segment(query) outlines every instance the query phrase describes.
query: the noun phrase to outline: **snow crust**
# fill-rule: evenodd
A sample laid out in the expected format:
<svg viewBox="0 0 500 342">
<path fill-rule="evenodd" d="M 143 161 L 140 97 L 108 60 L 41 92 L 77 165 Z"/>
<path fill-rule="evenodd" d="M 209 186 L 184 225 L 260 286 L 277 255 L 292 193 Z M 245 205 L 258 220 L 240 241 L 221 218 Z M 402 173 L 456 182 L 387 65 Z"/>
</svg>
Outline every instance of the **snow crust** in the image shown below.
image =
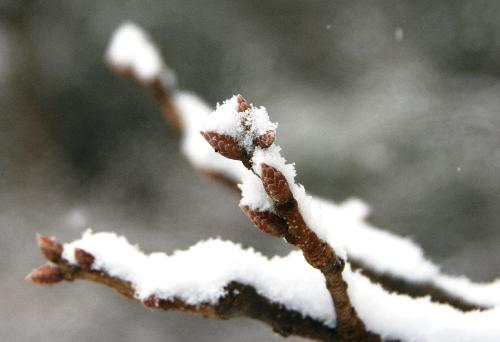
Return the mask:
<svg viewBox="0 0 500 342">
<path fill-rule="evenodd" d="M 332 302 L 320 272 L 306 263 L 300 252 L 295 251 L 284 257 L 267 258 L 252 249 L 243 249 L 240 245 L 217 239 L 202 241 L 185 251 L 177 251 L 170 255 L 159 253 L 143 254 L 137 246 L 130 245 L 126 239 L 113 233 L 93 233 L 87 230 L 81 239 L 64 245 L 63 256 L 69 263 L 75 264 L 74 249 L 80 247 L 95 257 L 93 269 L 102 271 L 131 283 L 138 299 L 144 299 L 153 294 L 159 298 L 167 300 L 178 298 L 192 305 L 207 303 L 215 304 L 225 293 L 223 288 L 233 280 L 254 287 L 258 293 L 272 301 L 322 322 L 331 327 L 335 327 L 335 315 Z M 347 263 L 343 275 L 348 285 L 349 296 L 360 317 L 369 329 L 385 338 L 405 341 L 428 342 L 434 341 L 451 342 L 500 341 L 500 306 L 484 311 L 463 312 L 446 305 L 431 302 L 428 298 L 412 298 L 408 296 L 389 293 L 358 272 L 353 272 Z"/>
<path fill-rule="evenodd" d="M 92 269 L 103 271 L 113 276 L 132 283 L 137 299 L 144 299 L 153 294 L 159 298 L 167 300 L 175 297 L 193 305 L 208 303 L 215 304 L 225 293 L 223 288 L 233 280 L 254 287 L 257 292 L 273 302 L 281 304 L 333 327 L 335 323 L 335 315 L 332 302 L 324 283 L 324 279 L 321 273 L 307 264 L 299 251 L 292 252 L 286 257 L 274 257 L 270 259 L 250 248 L 245 250 L 239 245 L 231 242 L 214 239 L 200 242 L 185 251 L 176 251 L 171 255 L 160 253 L 143 254 L 137 246 L 130 245 L 125 237 L 105 232 L 93 233 L 89 230 L 83 234 L 82 238 L 71 243 L 64 245 L 63 258 L 72 264 L 76 264 L 74 249 L 79 248 L 88 252 L 96 258 Z"/>
<path fill-rule="evenodd" d="M 125 22 L 114 32 L 106 53 L 106 58 L 108 62 L 120 68 L 129 69 L 139 80 L 147 82 L 156 79 L 160 79 L 172 86 L 175 82 L 175 75 L 165 66 L 161 56 L 156 46 L 154 45 L 145 31 L 137 25 L 131 22 Z"/>
</svg>

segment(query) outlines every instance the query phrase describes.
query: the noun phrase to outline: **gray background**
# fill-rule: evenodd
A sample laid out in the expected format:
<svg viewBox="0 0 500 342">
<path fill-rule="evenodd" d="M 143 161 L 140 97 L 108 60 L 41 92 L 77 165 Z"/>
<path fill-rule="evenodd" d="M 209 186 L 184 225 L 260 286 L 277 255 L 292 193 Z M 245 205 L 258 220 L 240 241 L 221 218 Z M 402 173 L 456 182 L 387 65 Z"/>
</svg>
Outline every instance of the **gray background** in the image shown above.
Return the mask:
<svg viewBox="0 0 500 342">
<path fill-rule="evenodd" d="M 285 254 L 290 248 L 280 241 L 266 237 L 251 226 L 237 207 L 237 197 L 193 171 L 180 156 L 175 131 L 164 124 L 154 100 L 134 83 L 114 75 L 102 61 L 109 34 L 124 20 L 133 20 L 148 29 L 158 43 L 168 64 L 176 70 L 182 87 L 196 92 L 213 105 L 235 93 L 243 93 L 250 101 L 267 107 L 273 120 L 279 121 L 278 140 L 288 160 L 296 162 L 300 180 L 310 192 L 340 201 L 357 195 L 373 205 L 372 223 L 410 237 L 424 246 L 428 255 L 449 273 L 466 274 L 474 280 L 491 280 L 499 274 L 500 133 L 500 3 L 496 1 L 264 1 L 37 1 L 1 0 L 0 11 L 0 341 L 229 341 L 282 340 L 265 325 L 245 319 L 219 323 L 188 315 L 151 312 L 101 286 L 87 283 L 62 284 L 51 288 L 34 286 L 24 281 L 25 274 L 43 261 L 33 243 L 36 231 L 66 241 L 77 238 L 86 226 L 123 233 L 147 252 L 183 249 L 203 238 L 218 236 L 254 246 L 268 255 Z"/>
</svg>

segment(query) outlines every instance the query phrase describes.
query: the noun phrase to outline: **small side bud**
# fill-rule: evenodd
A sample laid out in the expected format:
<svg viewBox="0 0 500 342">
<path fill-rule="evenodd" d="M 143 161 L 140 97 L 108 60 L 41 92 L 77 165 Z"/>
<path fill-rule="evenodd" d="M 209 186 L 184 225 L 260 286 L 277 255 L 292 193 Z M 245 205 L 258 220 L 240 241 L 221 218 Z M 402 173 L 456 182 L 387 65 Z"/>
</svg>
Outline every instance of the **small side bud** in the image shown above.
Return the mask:
<svg viewBox="0 0 500 342">
<path fill-rule="evenodd" d="M 36 241 L 43 255 L 49 260 L 56 263 L 61 259 L 62 251 L 63 253 L 63 248 L 61 244 L 46 236 L 39 235 L 36 237 Z"/>
<path fill-rule="evenodd" d="M 277 133 L 273 130 L 268 130 L 267 132 L 255 138 L 254 144 L 262 148 L 262 149 L 266 149 L 271 146 L 274 142 L 276 134 Z"/>
<path fill-rule="evenodd" d="M 36 284 L 40 284 L 44 285 L 49 284 L 54 284 L 59 282 L 63 280 L 63 275 L 59 267 L 52 265 L 47 264 L 39 267 L 30 272 L 26 277 L 26 279 Z"/>
<path fill-rule="evenodd" d="M 255 211 L 244 205 L 239 205 L 242 210 L 259 229 L 268 234 L 277 237 L 283 237 L 287 230 L 287 226 L 284 220 L 275 214 L 271 212 L 267 211 Z"/>
<path fill-rule="evenodd" d="M 213 148 L 217 152 L 223 156 L 230 159 L 239 160 L 244 160 L 244 151 L 242 147 L 238 143 L 235 139 L 229 136 L 216 133 L 212 132 L 201 132 L 202 135 Z"/>
<path fill-rule="evenodd" d="M 238 105 L 237 111 L 241 113 L 244 112 L 245 112 L 250 109 L 251 109 L 251 106 L 242 95 L 237 95 L 237 99 Z"/>
<path fill-rule="evenodd" d="M 290 191 L 288 183 L 284 175 L 279 171 L 273 167 L 264 163 L 261 164 L 262 172 L 261 176 L 264 188 L 266 192 L 271 198 L 275 204 L 283 204 L 288 202 L 292 197 L 291 191 Z"/>
<path fill-rule="evenodd" d="M 78 264 L 82 270 L 86 271 L 90 271 L 93 263 L 95 259 L 91 254 L 81 249 L 75 248 L 74 255 L 75 253 L 75 258 Z"/>
</svg>

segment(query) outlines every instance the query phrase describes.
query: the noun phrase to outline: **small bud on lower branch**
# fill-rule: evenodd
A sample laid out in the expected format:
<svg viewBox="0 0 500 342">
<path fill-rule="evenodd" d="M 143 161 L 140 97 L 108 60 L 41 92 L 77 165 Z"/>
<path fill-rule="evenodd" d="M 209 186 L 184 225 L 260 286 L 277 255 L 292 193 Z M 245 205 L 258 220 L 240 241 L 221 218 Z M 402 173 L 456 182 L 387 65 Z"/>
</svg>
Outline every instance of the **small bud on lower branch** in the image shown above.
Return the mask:
<svg viewBox="0 0 500 342">
<path fill-rule="evenodd" d="M 27 280 L 34 282 L 32 283 L 45 285 L 46 284 L 54 284 L 59 282 L 63 280 L 63 275 L 59 267 L 52 265 L 47 264 L 39 267 L 30 272 L 26 277 L 26 281 Z"/>
<path fill-rule="evenodd" d="M 91 270 L 92 265 L 95 259 L 91 254 L 81 249 L 77 248 L 75 248 L 74 255 L 75 253 L 75 258 L 77 262 L 81 269 L 87 271 Z"/>
<path fill-rule="evenodd" d="M 245 153 L 243 149 L 234 138 L 230 137 L 232 136 L 223 135 L 213 132 L 201 132 L 202 135 L 213 148 L 217 152 L 223 156 L 227 158 L 237 160 L 241 160 L 245 159 Z"/>
<path fill-rule="evenodd" d="M 242 210 L 259 229 L 268 234 L 274 236 L 279 237 L 283 237 L 287 230 L 287 226 L 285 221 L 274 213 L 267 211 L 255 211 L 244 205 L 239 205 Z"/>
<path fill-rule="evenodd" d="M 287 180 L 283 174 L 272 166 L 263 163 L 261 164 L 262 172 L 261 176 L 264 188 L 266 192 L 271 198 L 275 204 L 284 204 L 290 201 L 292 197 Z"/>
<path fill-rule="evenodd" d="M 36 237 L 36 241 L 43 255 L 49 260 L 53 262 L 56 262 L 60 260 L 62 254 L 63 248 L 61 244 L 56 242 L 52 239 L 45 236 L 39 235 Z"/>
</svg>

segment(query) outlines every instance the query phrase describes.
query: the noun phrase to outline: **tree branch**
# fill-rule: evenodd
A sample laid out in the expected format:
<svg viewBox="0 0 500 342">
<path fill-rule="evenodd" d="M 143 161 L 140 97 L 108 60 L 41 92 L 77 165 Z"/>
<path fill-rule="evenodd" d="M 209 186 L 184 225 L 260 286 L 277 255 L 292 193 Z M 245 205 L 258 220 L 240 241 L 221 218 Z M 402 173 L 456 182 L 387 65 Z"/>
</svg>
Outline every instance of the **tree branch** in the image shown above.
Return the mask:
<svg viewBox="0 0 500 342">
<path fill-rule="evenodd" d="M 353 268 L 360 271 L 374 282 L 379 283 L 386 289 L 392 292 L 414 296 L 429 296 L 432 301 L 447 304 L 456 308 L 466 311 L 481 309 L 486 309 L 486 307 L 468 302 L 429 282 L 413 282 L 397 275 L 391 275 L 379 272 L 367 265 L 364 261 L 350 257 L 349 262 Z M 144 82 L 135 77 L 131 71 L 111 65 L 117 73 L 133 79 L 139 84 L 150 90 L 159 103 L 164 117 L 178 132 L 182 133 L 183 128 L 180 110 L 176 105 L 172 97 L 176 90 L 169 87 L 166 83 L 156 79 L 150 82 Z M 239 193 L 238 183 L 224 174 L 214 170 L 197 168 L 195 167 L 198 171 L 220 183 L 234 191 Z M 253 215 L 252 221 L 262 229 L 263 225 L 257 223 L 256 216 L 269 216 L 268 214 L 258 213 L 252 213 L 247 209 L 242 208 L 247 215 Z M 265 227 L 271 227 L 271 223 L 266 223 Z"/>
<path fill-rule="evenodd" d="M 179 299 L 165 300 L 151 296 L 140 302 L 148 308 L 166 311 L 180 311 L 200 315 L 206 318 L 225 320 L 237 317 L 245 317 L 258 320 L 272 327 L 273 331 L 285 337 L 293 335 L 320 341 L 340 341 L 336 329 L 328 327 L 321 323 L 296 311 L 290 310 L 279 304 L 271 302 L 265 297 L 261 295 L 251 286 L 233 281 L 224 287 L 225 295 L 215 304 L 204 303 L 199 305 L 190 305 Z M 37 242 L 42 254 L 52 263 L 40 266 L 31 272 L 26 278 L 34 283 L 44 285 L 58 283 L 62 281 L 86 280 L 108 286 L 129 299 L 138 300 L 135 294 L 135 290 L 130 282 L 112 276 L 101 270 L 92 270 L 94 258 L 91 254 L 81 249 L 75 249 L 75 258 L 78 265 L 72 265 L 62 258 L 62 244 L 43 236 L 37 236 Z M 175 273 L 170 276 L 175 277 Z"/>
<path fill-rule="evenodd" d="M 288 182 L 284 174 L 274 167 L 265 163 L 260 163 L 261 171 L 260 175 L 254 170 L 253 156 L 255 149 L 259 148 L 265 150 L 273 144 L 275 137 L 274 129 L 252 138 L 251 125 L 254 108 L 239 94 L 236 98 L 237 106 L 234 110 L 241 114 L 241 127 L 243 127 L 243 136 L 238 138 L 243 141 L 251 141 L 251 146 L 244 146 L 233 137 L 209 130 L 200 132 L 202 135 L 213 148 L 224 157 L 241 161 L 245 167 L 256 174 L 261 181 L 267 195 L 272 199 L 277 218 L 286 224 L 281 235 L 291 244 L 301 249 L 306 260 L 309 264 L 322 272 L 326 280 L 326 286 L 332 299 L 337 316 L 337 328 L 339 335 L 343 341 L 380 341 L 380 337 L 368 331 L 358 316 L 355 309 L 352 305 L 347 292 L 347 283 L 343 280 L 342 273 L 344 266 L 344 260 L 338 257 L 330 245 L 320 239 L 313 230 L 309 228 L 304 219 Z M 256 212 L 245 206 L 243 210 L 251 220 L 258 216 Z M 275 229 L 262 229 L 263 225 L 261 219 L 255 225 L 266 232 L 273 231 L 270 235 L 279 235 Z M 273 215 L 268 210 L 264 214 Z"/>
</svg>

